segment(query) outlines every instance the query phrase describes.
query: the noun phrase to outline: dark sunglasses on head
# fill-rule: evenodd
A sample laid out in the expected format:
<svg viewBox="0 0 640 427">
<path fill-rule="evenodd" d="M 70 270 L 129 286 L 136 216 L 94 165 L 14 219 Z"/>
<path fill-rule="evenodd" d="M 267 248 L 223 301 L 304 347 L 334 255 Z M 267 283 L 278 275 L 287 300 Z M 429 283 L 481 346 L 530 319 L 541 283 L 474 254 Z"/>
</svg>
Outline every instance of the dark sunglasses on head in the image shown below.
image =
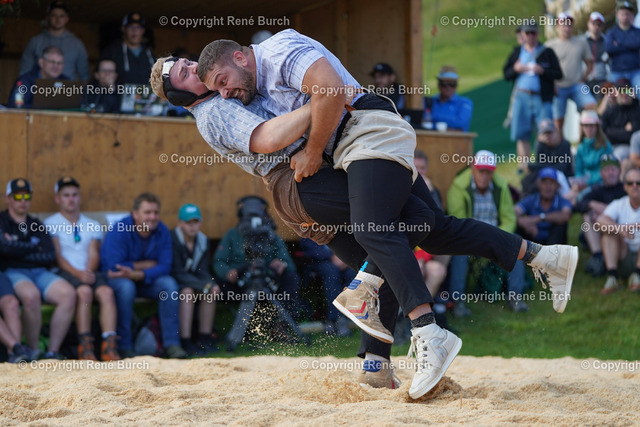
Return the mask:
<svg viewBox="0 0 640 427">
<path fill-rule="evenodd" d="M 446 82 L 440 81 L 438 82 L 439 86 L 445 87 L 449 87 L 453 88 L 457 87 L 457 82 Z"/>
<path fill-rule="evenodd" d="M 28 193 L 16 193 L 18 194 L 13 194 L 12 196 L 15 201 L 20 201 L 24 199 L 26 201 L 30 201 L 32 197 L 32 194 Z"/>
<path fill-rule="evenodd" d="M 625 184 L 629 186 L 635 186 L 633 185 L 640 187 L 640 181 L 625 181 Z"/>
</svg>

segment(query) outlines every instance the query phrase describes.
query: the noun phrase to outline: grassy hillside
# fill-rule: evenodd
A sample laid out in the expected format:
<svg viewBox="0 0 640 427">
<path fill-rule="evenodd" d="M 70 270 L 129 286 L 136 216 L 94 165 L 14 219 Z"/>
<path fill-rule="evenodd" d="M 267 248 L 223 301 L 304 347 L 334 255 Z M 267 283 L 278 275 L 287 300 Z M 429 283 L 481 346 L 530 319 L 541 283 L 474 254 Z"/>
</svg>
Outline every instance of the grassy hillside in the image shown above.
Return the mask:
<svg viewBox="0 0 640 427">
<path fill-rule="evenodd" d="M 460 92 L 464 92 L 502 78 L 501 68 L 515 43 L 515 26 L 509 24 L 509 17 L 519 18 L 538 17 L 544 14 L 544 0 L 524 0 L 520 2 L 497 2 L 489 0 L 459 0 L 446 2 L 442 0 L 423 0 L 423 37 L 424 55 L 423 78 L 431 87 L 435 87 L 435 76 L 442 65 L 452 65 L 456 67 L 460 76 Z M 490 28 L 491 24 L 468 28 L 454 23 L 464 19 L 485 17 L 492 19 L 497 24 Z M 435 23 L 436 35 L 432 37 L 432 30 Z M 504 25 L 499 21 L 504 17 Z M 449 25 L 443 25 L 447 19 Z"/>
</svg>

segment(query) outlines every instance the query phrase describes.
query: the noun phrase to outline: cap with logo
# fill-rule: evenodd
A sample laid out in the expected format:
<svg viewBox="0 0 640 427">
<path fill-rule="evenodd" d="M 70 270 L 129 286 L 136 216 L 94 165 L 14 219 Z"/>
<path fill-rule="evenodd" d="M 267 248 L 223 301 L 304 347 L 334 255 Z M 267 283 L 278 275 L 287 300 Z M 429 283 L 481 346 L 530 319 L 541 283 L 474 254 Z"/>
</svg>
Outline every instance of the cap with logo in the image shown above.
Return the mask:
<svg viewBox="0 0 640 427">
<path fill-rule="evenodd" d="M 616 4 L 616 11 L 620 10 L 621 9 L 627 9 L 631 11 L 631 12 L 635 14 L 636 12 L 636 6 L 635 2 L 627 1 L 618 1 Z"/>
<path fill-rule="evenodd" d="M 487 150 L 479 150 L 474 157 L 474 167 L 477 169 L 491 170 L 492 171 L 496 169 L 497 161 L 495 154 Z"/>
<path fill-rule="evenodd" d="M 202 220 L 202 216 L 200 210 L 198 206 L 193 204 L 184 204 L 179 210 L 178 219 L 182 221 L 187 222 L 195 219 Z"/>
<path fill-rule="evenodd" d="M 16 178 L 16 179 L 9 181 L 6 187 L 6 195 L 10 195 L 19 192 L 32 193 L 32 188 L 28 180 L 21 178 Z"/>
<path fill-rule="evenodd" d="M 603 154 L 600 159 L 600 169 L 601 169 L 609 165 L 614 165 L 619 168 L 620 168 L 620 164 L 617 158 L 612 154 L 606 153 L 608 154 Z"/>
<path fill-rule="evenodd" d="M 555 125 L 552 120 L 548 119 L 543 119 L 538 125 L 538 133 L 540 134 L 550 132 L 554 132 L 556 129 Z"/>
<path fill-rule="evenodd" d="M 80 188 L 78 181 L 74 179 L 75 178 L 69 176 L 65 176 L 65 177 L 60 178 L 56 183 L 54 187 L 54 193 L 57 193 L 56 194 L 66 186 L 73 186 L 77 188 Z"/>
<path fill-rule="evenodd" d="M 138 24 L 144 27 L 146 26 L 146 22 L 144 16 L 137 12 L 133 12 L 128 14 L 124 17 L 122 22 L 122 26 L 125 27 L 132 24 Z"/>
<path fill-rule="evenodd" d="M 598 21 L 602 22 L 603 24 L 605 21 L 605 19 L 603 15 L 599 12 L 595 11 L 590 14 L 589 21 L 593 22 Z"/>
</svg>

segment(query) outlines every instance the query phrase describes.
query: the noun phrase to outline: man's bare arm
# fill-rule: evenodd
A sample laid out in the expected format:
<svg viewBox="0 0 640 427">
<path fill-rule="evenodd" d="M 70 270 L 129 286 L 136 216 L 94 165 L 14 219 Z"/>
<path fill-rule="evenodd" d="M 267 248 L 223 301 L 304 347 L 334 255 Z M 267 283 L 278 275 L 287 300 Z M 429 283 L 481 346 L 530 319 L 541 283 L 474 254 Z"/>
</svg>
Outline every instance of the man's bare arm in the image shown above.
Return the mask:
<svg viewBox="0 0 640 427">
<path fill-rule="evenodd" d="M 253 153 L 272 153 L 282 149 L 290 145 L 299 139 L 306 131 L 309 127 L 311 122 L 311 105 L 307 104 L 296 110 L 281 116 L 275 117 L 258 125 L 254 130 L 250 139 L 250 151 Z"/>
</svg>

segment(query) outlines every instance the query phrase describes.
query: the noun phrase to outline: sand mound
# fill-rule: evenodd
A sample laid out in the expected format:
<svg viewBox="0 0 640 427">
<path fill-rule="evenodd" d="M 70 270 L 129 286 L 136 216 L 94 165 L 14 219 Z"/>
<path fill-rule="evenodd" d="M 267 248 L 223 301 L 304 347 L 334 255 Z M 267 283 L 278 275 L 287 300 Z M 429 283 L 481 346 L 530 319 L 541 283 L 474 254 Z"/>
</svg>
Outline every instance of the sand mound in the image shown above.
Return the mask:
<svg viewBox="0 0 640 427">
<path fill-rule="evenodd" d="M 56 362 L 42 361 L 24 366 L 0 364 L 0 425 L 24 423 L 55 425 L 74 425 L 114 422 L 120 424 L 176 424 L 331 425 L 335 424 L 384 425 L 438 423 L 508 424 L 601 425 L 633 425 L 640 421 L 640 363 L 619 362 L 606 364 L 602 361 L 567 358 L 551 360 L 458 357 L 436 389 L 418 401 L 408 398 L 408 389 L 412 374 L 411 361 L 401 358 L 395 359 L 398 375 L 404 382 L 399 390 L 373 389 L 360 386 L 357 380 L 361 359 L 299 358 L 262 356 L 253 358 L 207 359 L 180 361 L 141 357 L 110 364 L 73 361 Z"/>
</svg>

